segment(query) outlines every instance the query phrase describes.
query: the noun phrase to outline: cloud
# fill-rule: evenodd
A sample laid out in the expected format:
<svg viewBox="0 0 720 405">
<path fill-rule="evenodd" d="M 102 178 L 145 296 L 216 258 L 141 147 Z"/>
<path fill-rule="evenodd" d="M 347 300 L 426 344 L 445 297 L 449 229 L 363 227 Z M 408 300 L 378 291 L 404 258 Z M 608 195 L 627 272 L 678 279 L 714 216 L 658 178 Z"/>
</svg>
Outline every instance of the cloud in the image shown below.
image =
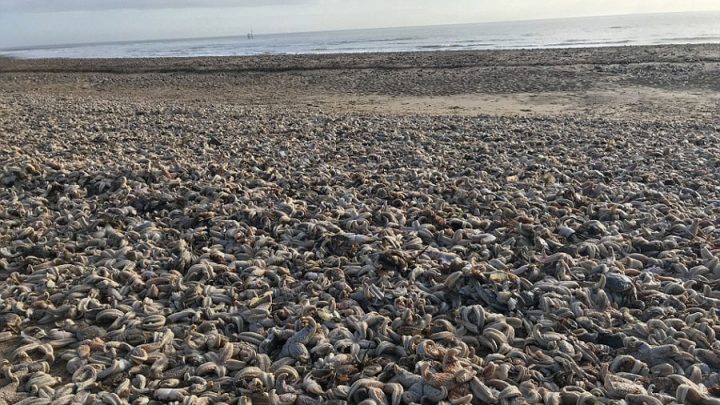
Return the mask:
<svg viewBox="0 0 720 405">
<path fill-rule="evenodd" d="M 295 5 L 312 2 L 312 0 L 0 0 L 0 10 L 7 11 L 29 12 L 68 11 L 86 11 L 132 9 L 170 9 L 193 8 L 214 8 L 271 6 L 286 5 Z"/>
</svg>

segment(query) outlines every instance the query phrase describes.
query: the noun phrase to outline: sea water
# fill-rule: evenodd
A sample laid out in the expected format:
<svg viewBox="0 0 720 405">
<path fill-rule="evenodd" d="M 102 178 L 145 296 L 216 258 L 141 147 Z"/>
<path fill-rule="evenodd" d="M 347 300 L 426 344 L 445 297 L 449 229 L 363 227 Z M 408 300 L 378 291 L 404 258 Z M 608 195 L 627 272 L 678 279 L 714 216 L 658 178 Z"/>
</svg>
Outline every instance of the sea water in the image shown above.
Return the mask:
<svg viewBox="0 0 720 405">
<path fill-rule="evenodd" d="M 670 44 L 720 43 L 720 12 L 693 12 L 612 16 L 467 24 L 295 33 L 271 34 L 256 33 L 252 39 L 245 35 L 234 37 L 72 45 L 6 50 L 0 50 L 0 54 L 21 58 L 122 58 L 226 56 L 270 54 L 303 54 L 456 50 L 595 47 Z"/>
</svg>

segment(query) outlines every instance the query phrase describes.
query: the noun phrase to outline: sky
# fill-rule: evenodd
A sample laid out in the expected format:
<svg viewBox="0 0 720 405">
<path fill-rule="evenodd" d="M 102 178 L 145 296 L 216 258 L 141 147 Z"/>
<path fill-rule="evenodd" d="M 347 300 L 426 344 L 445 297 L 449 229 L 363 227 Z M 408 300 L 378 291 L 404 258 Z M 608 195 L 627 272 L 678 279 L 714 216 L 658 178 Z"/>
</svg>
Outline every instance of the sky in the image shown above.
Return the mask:
<svg viewBox="0 0 720 405">
<path fill-rule="evenodd" d="M 642 13 L 720 10 L 720 0 L 437 0 L 0 0 L 0 49 L 30 46 L 77 43 L 243 35 L 252 29 L 256 34 L 270 33 L 445 24 L 573 17 L 584 16 Z"/>
</svg>

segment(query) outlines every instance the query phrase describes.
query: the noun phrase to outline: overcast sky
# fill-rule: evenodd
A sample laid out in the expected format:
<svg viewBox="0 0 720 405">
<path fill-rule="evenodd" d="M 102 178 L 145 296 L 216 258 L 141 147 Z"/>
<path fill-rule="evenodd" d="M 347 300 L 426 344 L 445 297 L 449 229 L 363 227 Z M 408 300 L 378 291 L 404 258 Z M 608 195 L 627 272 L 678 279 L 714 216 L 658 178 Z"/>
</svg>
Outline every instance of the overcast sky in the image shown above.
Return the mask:
<svg viewBox="0 0 720 405">
<path fill-rule="evenodd" d="M 635 13 L 720 10 L 720 0 L 415 0 L 0 0 L 0 48 L 71 43 L 241 35 L 252 29 L 257 33 L 289 32 L 418 25 L 463 23 Z"/>
</svg>

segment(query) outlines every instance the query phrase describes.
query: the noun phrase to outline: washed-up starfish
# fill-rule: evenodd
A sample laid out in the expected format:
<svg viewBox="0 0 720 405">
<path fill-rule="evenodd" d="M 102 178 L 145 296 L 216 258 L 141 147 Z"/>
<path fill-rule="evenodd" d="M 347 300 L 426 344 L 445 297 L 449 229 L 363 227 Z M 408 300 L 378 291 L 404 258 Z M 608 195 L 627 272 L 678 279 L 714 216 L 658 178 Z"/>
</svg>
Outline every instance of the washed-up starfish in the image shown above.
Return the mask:
<svg viewBox="0 0 720 405">
<path fill-rule="evenodd" d="M 0 405 L 10 405 L 22 399 L 22 395 L 17 393 L 17 388 L 20 384 L 17 382 L 11 382 L 0 388 Z"/>
</svg>

